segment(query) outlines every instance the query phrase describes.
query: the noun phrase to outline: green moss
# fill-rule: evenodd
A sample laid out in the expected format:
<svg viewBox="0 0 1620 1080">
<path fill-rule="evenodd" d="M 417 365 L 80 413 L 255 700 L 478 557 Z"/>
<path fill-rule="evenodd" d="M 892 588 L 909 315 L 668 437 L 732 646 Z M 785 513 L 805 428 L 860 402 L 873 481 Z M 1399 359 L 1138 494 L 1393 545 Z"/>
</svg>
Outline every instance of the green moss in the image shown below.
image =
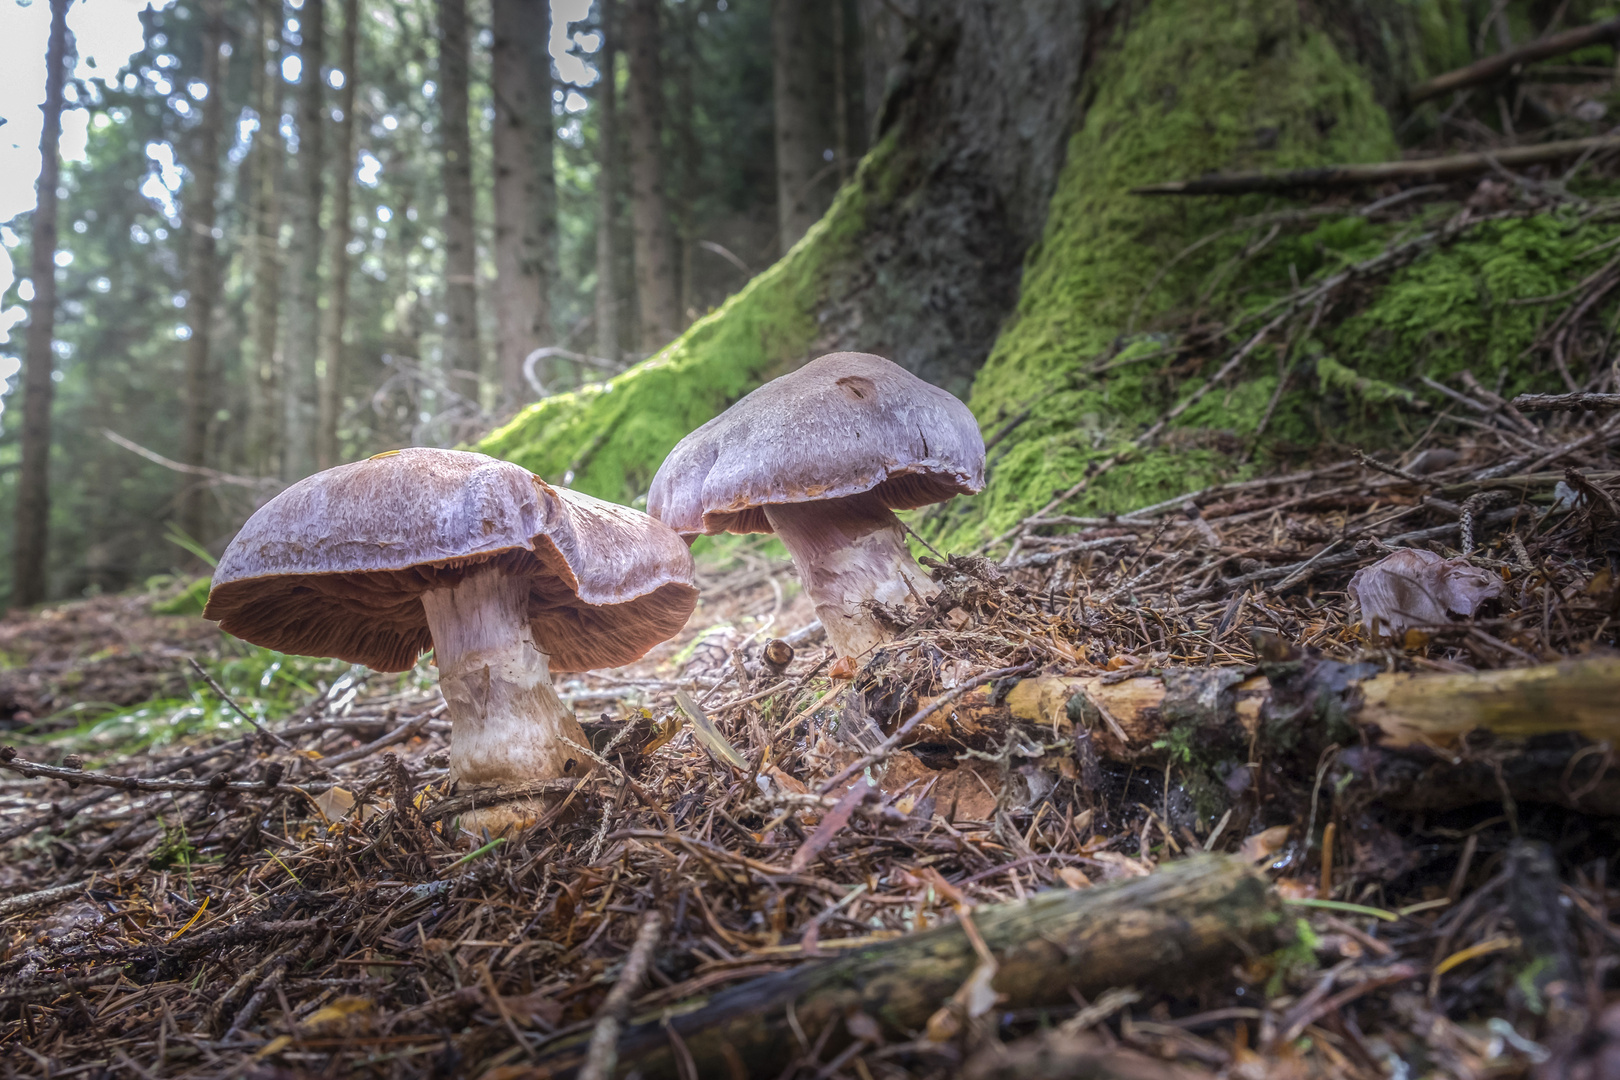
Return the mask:
<svg viewBox="0 0 1620 1080">
<path fill-rule="evenodd" d="M 535 403 L 478 445 L 478 450 L 516 462 L 550 480 L 561 481 L 600 497 L 627 503 L 645 492 L 659 464 L 678 441 L 754 387 L 807 359 L 817 332 L 814 316 L 849 260 L 873 199 L 882 199 L 894 148 L 892 138 L 869 153 L 853 182 L 843 189 L 829 213 L 779 262 L 657 354 L 610 380 Z"/>
<path fill-rule="evenodd" d="M 975 382 L 971 405 L 986 426 L 1030 408 L 972 510 L 949 515 L 945 531 L 952 546 L 973 547 L 1079 480 L 1090 466 L 1115 452 L 1198 384 L 1150 360 L 1087 376 L 1088 363 L 1134 329 L 1153 330 L 1155 319 L 1202 291 L 1210 274 L 1254 237 L 1239 229 L 1179 260 L 1186 246 L 1265 206 L 1254 199 L 1148 199 L 1128 193 L 1133 185 L 1223 170 L 1297 167 L 1324 162 L 1382 159 L 1397 151 L 1389 122 L 1362 73 L 1342 58 L 1325 32 L 1306 24 L 1291 0 L 1169 0 L 1152 4 L 1115 29 L 1115 39 L 1093 69 L 1087 93 L 1094 93 L 1051 206 L 1045 236 L 1027 263 L 1019 309 Z M 1171 439 L 1104 474 L 1069 511 L 1122 510 L 1221 478 L 1233 472 L 1231 457 L 1217 446 Z M 1252 433 L 1271 391 L 1256 380 L 1231 393 L 1218 390 L 1181 418 L 1180 428 Z M 1355 225 L 1341 238 L 1319 229 L 1322 250 L 1358 241 Z M 1107 419 L 1091 431 L 1075 423 L 1089 414 Z"/>
<path fill-rule="evenodd" d="M 1303 282 L 1338 272 L 1454 217 L 1457 205 L 1432 206 L 1414 221 L 1381 225 L 1350 213 L 1268 236 L 1271 222 L 1246 220 L 1288 205 L 1254 198 L 1152 199 L 1129 194 L 1132 185 L 1202 174 L 1382 159 L 1398 155 L 1390 123 L 1364 75 L 1288 0 L 1159 0 L 1121 25 L 1092 73 L 1084 126 L 1073 138 L 1043 240 L 1028 260 L 1019 307 L 975 382 L 971 404 L 987 430 L 1030 410 L 992 457 L 988 491 L 935 517 L 934 531 L 949 548 L 975 548 L 1074 486 L 1109 457 L 1121 458 L 1061 509 L 1076 514 L 1120 512 L 1273 465 L 1270 447 L 1300 449 L 1328 439 L 1374 445 L 1399 437 L 1399 408 L 1431 395 L 1416 377 L 1445 378 L 1466 368 L 1513 391 L 1553 386 L 1543 361 L 1530 355 L 1539 331 L 1568 304 L 1521 302 L 1568 291 L 1606 257 L 1578 258 L 1618 230 L 1558 214 L 1485 222 L 1382 279 L 1369 279 L 1351 297 L 1341 294 L 1311 341 L 1297 342 L 1289 363 L 1292 374 L 1257 449 L 1250 445 L 1277 388 L 1280 341 L 1260 345 L 1233 379 L 1188 409 L 1153 447 L 1137 451 L 1131 442 L 1178 403 L 1195 393 L 1224 355 L 1206 348 L 1200 370 L 1181 370 L 1162 353 L 1195 308 L 1204 326 L 1265 305 Z M 1423 43 L 1427 60 L 1453 56 L 1459 41 Z M 1416 26 L 1451 2 L 1416 4 Z"/>
</svg>

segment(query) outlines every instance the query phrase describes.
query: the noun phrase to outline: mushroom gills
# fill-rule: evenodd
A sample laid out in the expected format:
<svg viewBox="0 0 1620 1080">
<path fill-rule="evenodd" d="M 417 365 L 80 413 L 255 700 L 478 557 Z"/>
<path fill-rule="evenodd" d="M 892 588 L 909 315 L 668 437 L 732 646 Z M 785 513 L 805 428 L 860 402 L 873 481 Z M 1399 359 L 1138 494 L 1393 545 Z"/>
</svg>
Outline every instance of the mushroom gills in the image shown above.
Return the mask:
<svg viewBox="0 0 1620 1080">
<path fill-rule="evenodd" d="M 531 780 L 583 775 L 588 765 L 581 753 L 563 739 L 588 746 L 582 728 L 551 686 L 548 656 L 535 644 L 528 614 L 530 583 L 526 577 L 510 575 L 492 566 L 472 569 L 457 586 L 424 592 L 422 602 L 434 645 L 440 687 L 452 722 L 450 780 L 470 785 L 516 784 Z M 516 802 L 471 812 L 460 819 L 463 829 L 496 833 L 531 823 L 544 807 L 538 802 Z"/>
<path fill-rule="evenodd" d="M 826 630 L 829 643 L 839 656 L 858 657 L 894 637 L 887 625 L 865 605 L 870 600 L 894 607 L 935 595 L 940 588 L 914 560 L 906 544 L 904 527 L 894 513 L 874 494 L 866 493 L 846 498 L 811 502 L 767 504 L 763 509 L 771 525 L 788 550 Z"/>
</svg>

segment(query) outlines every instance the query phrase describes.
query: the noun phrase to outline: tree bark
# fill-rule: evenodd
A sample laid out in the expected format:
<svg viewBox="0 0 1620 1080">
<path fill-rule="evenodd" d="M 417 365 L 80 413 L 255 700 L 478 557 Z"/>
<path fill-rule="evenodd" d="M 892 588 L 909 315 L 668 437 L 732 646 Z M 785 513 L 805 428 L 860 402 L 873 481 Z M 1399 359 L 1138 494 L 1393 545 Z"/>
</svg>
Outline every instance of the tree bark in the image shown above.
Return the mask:
<svg viewBox="0 0 1620 1080">
<path fill-rule="evenodd" d="M 47 77 L 40 144 L 41 169 L 36 186 L 37 204 L 32 218 L 30 238 L 30 279 L 34 290 L 26 336 L 20 471 L 18 485 L 11 599 L 14 606 L 27 607 L 45 600 L 50 501 L 49 473 L 54 385 L 53 335 L 56 298 L 55 259 L 58 230 L 59 145 L 69 49 L 66 15 L 71 0 L 51 0 L 51 23 L 47 53 Z"/>
<path fill-rule="evenodd" d="M 441 108 L 442 182 L 446 202 L 445 237 L 447 325 L 444 338 L 444 368 L 447 382 L 470 400 L 479 401 L 479 358 L 476 303 L 476 257 L 469 121 L 469 40 L 465 0 L 439 0 L 439 96 Z"/>
<path fill-rule="evenodd" d="M 1022 902 L 978 907 L 970 917 L 997 965 L 990 985 L 1001 996 L 996 1008 L 1017 1009 L 1071 1002 L 1071 990 L 1090 997 L 1114 987 L 1157 985 L 1184 991 L 1200 974 L 1223 975 L 1227 963 L 1277 948 L 1282 909 L 1262 878 L 1235 858 L 1203 856 L 1173 863 L 1151 875 L 1083 890 L 1051 890 Z M 842 1021 L 859 1010 L 878 1023 L 886 1036 L 900 1041 L 914 1036 L 980 966 L 980 959 L 960 921 L 850 953 L 832 961 L 802 967 L 732 986 L 707 999 L 646 1016 L 625 1031 L 619 1043 L 619 1064 L 649 1077 L 680 1077 L 668 1029 L 678 1031 L 701 1076 L 734 1076 L 739 1061 L 750 1075 L 774 1076 L 799 1049 L 795 1029 L 816 1038 L 833 1026 L 823 1053 L 830 1057 L 852 1040 Z M 584 1061 L 590 1031 L 550 1049 L 537 1063 L 551 1075 L 568 1076 Z"/>
<path fill-rule="evenodd" d="M 604 37 L 596 102 L 598 119 L 596 257 L 597 280 L 595 294 L 597 355 L 618 362 L 622 351 L 620 278 L 618 272 L 618 245 L 616 237 L 619 207 L 619 138 L 617 108 L 617 71 L 619 22 L 617 0 L 601 0 L 601 31 Z"/>
<path fill-rule="evenodd" d="M 814 44 L 817 17 L 824 14 L 824 5 L 803 0 L 774 0 L 772 11 L 773 86 L 779 237 L 779 250 L 784 253 L 821 217 L 822 201 L 818 196 L 826 178 L 820 115 L 827 110 L 821 107 Z"/>
<path fill-rule="evenodd" d="M 557 216 L 553 140 L 551 60 L 548 51 L 549 9 L 535 0 L 493 0 L 492 80 L 495 112 L 493 132 L 496 283 L 494 293 L 498 334 L 497 353 L 503 411 L 514 411 L 528 398 L 521 366 L 530 352 L 551 340 L 550 290 L 555 276 Z"/>
<path fill-rule="evenodd" d="M 328 236 L 328 262 L 327 301 L 322 328 L 318 380 L 317 424 L 315 437 L 317 467 L 323 470 L 338 465 L 339 451 L 337 432 L 343 367 L 343 340 L 347 311 L 350 266 L 347 248 L 352 236 L 352 198 L 356 151 L 354 112 L 358 80 L 358 31 L 360 15 L 359 0 L 344 0 L 344 23 L 340 62 L 344 80 L 339 97 L 340 119 L 337 124 L 334 150 L 339 164 Z"/>
<path fill-rule="evenodd" d="M 324 194 L 326 106 L 325 101 L 325 0 L 305 0 L 300 11 L 301 58 L 302 62 L 299 97 L 297 171 L 299 186 L 295 226 L 290 253 L 292 268 L 288 309 L 288 338 L 285 350 L 283 397 L 285 449 L 282 462 L 282 478 L 290 482 L 313 472 L 316 398 L 316 363 L 320 337 L 321 307 L 320 265 L 322 253 L 320 221 Z"/>
<path fill-rule="evenodd" d="M 188 234 L 188 281 L 187 314 L 189 332 L 184 379 L 183 462 L 198 466 L 206 466 L 208 427 L 215 400 L 210 367 L 211 334 L 218 275 L 217 243 L 215 236 L 221 131 L 224 123 L 224 59 L 222 55 L 226 32 L 221 0 L 207 0 L 204 6 L 205 19 L 200 78 L 206 89 L 201 122 L 195 136 L 191 169 L 195 185 L 182 206 Z M 193 477 L 181 477 L 182 526 L 194 539 L 206 540 L 206 489 Z"/>
<path fill-rule="evenodd" d="M 679 320 L 670 223 L 664 188 L 658 0 L 628 0 L 626 24 L 629 56 L 629 142 L 632 212 L 634 224 L 635 279 L 639 313 L 641 350 L 653 351 L 668 343 L 676 334 Z"/>
<path fill-rule="evenodd" d="M 260 122 L 253 142 L 254 224 L 250 327 L 252 375 L 248 381 L 249 408 L 247 446 L 248 471 L 264 475 L 278 472 L 280 420 L 276 406 L 279 402 L 278 339 L 282 265 L 280 249 L 282 153 L 280 122 L 282 107 L 281 79 L 279 70 L 282 15 L 281 0 L 257 0 L 259 57 L 254 79 L 254 99 Z"/>
<path fill-rule="evenodd" d="M 891 75 L 899 65 L 906 43 L 907 23 L 901 12 L 900 0 L 856 0 L 860 34 L 861 78 L 864 113 L 869 141 L 876 142 L 882 110 Z"/>
</svg>

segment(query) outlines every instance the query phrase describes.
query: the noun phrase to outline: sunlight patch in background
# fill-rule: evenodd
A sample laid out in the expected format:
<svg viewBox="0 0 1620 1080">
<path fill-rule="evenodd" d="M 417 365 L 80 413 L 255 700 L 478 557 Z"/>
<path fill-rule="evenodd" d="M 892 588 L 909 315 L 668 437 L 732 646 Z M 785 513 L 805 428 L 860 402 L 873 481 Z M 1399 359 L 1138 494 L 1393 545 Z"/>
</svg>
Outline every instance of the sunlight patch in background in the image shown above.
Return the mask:
<svg viewBox="0 0 1620 1080">
<path fill-rule="evenodd" d="M 0 0 L 0 115 L 6 122 L 0 126 L 0 224 L 34 208 L 35 184 L 40 167 L 39 144 L 50 11 L 46 0 L 36 0 L 22 8 L 13 0 Z M 115 80 L 127 62 L 144 45 L 139 13 L 149 5 L 161 11 L 174 0 L 79 0 L 69 9 L 68 24 L 75 37 L 78 60 L 75 75 L 81 79 Z M 586 59 L 602 45 L 599 34 L 570 30 L 570 25 L 588 19 L 593 0 L 551 0 L 553 22 L 548 46 L 561 82 L 587 88 L 598 79 L 598 71 Z M 154 167 L 141 190 L 174 222 L 182 176 L 170 145 L 154 143 L 145 149 Z M 70 103 L 63 116 L 62 155 L 65 161 L 83 161 L 86 148 L 88 113 Z M 9 332 L 27 316 L 23 308 L 0 311 L 0 347 L 19 348 Z M 383 163 L 365 152 L 357 178 L 365 186 L 377 185 Z M 238 143 L 231 155 L 234 162 L 258 125 L 250 110 L 238 119 Z M 8 247 L 0 247 L 0 294 L 11 286 L 15 275 Z M 17 360 L 0 354 L 0 396 L 6 391 L 5 380 L 16 374 Z M 301 79 L 301 61 L 295 55 L 283 61 L 283 76 L 291 83 Z M 562 103 L 566 113 L 578 113 L 588 106 L 585 97 L 570 91 Z M 186 87 L 192 98 L 201 101 L 206 89 L 197 84 Z"/>
<path fill-rule="evenodd" d="M 0 116 L 7 122 L 0 126 L 0 222 L 6 222 L 35 206 L 35 185 L 40 167 L 39 142 L 43 120 L 40 105 L 44 98 L 45 56 L 49 34 L 50 4 L 36 0 L 27 7 L 18 7 L 14 0 L 0 0 Z M 81 0 L 68 10 L 68 27 L 75 37 L 77 56 L 76 78 L 112 80 L 144 43 L 138 14 L 148 6 L 148 0 Z M 61 152 L 64 160 L 83 161 L 87 139 L 88 113 L 81 108 L 64 110 Z M 10 343 L 10 332 L 26 315 L 17 307 L 0 313 L 0 346 Z M 0 294 L 9 289 L 15 276 L 7 245 L 0 253 Z M 0 383 L 16 374 L 18 360 L 0 355 Z M 151 6 L 161 11 L 173 0 L 153 0 Z"/>
</svg>

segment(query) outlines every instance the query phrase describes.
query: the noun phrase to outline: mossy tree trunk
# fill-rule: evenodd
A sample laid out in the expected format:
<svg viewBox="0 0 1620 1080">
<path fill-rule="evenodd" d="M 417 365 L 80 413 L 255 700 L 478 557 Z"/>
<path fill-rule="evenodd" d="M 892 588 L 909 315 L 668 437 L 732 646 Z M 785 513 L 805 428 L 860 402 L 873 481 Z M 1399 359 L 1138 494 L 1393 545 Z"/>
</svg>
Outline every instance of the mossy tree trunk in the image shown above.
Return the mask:
<svg viewBox="0 0 1620 1080">
<path fill-rule="evenodd" d="M 954 547 L 973 547 L 1037 507 L 1142 433 L 1208 374 L 1196 364 L 1125 365 L 1100 378 L 1086 372 L 1091 360 L 1123 344 L 1146 353 L 1178 334 L 1188 299 L 1207 292 L 1206 307 L 1230 309 L 1295 272 L 1306 277 L 1341 250 L 1382 240 L 1354 226 L 1281 244 L 1235 282 L 1210 276 L 1261 235 L 1239 229 L 1178 259 L 1190 244 L 1276 202 L 1225 199 L 1145 200 L 1127 193 L 1132 185 L 1217 170 L 1291 167 L 1386 158 L 1399 152 L 1389 112 L 1404 83 L 1470 59 L 1470 27 L 1489 6 L 1486 0 L 1363 0 L 1345 5 L 1287 0 L 1135 0 L 1131 2 L 938 0 L 908 22 L 904 49 L 889 67 L 871 150 L 825 217 L 778 263 L 655 357 L 606 384 L 538 403 L 481 448 L 604 497 L 633 501 L 674 442 L 764 380 L 837 347 L 879 352 L 969 400 L 988 434 L 1021 417 L 992 453 L 989 490 L 940 513 L 928 528 Z M 1243 470 L 1248 441 L 1277 384 L 1275 351 L 1258 348 L 1227 394 L 1212 394 L 1178 418 L 1156 451 L 1134 455 L 1085 495 L 1092 506 L 1119 510 Z M 1295 377 L 1272 428 L 1295 439 L 1314 438 L 1313 380 Z"/>
</svg>

